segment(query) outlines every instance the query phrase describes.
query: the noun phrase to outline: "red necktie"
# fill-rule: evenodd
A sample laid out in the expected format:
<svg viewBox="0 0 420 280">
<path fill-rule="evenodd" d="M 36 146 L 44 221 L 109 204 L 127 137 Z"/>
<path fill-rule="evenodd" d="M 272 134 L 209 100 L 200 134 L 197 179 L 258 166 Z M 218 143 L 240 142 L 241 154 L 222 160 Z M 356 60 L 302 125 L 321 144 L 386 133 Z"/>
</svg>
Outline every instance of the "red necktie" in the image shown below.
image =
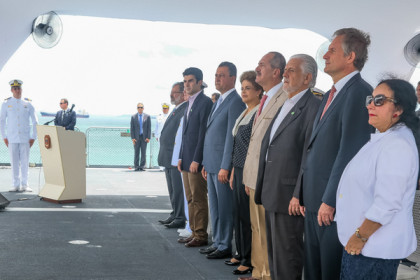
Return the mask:
<svg viewBox="0 0 420 280">
<path fill-rule="evenodd" d="M 327 110 L 331 103 L 333 98 L 336 91 L 336 89 L 333 85 L 330 92 L 330 93 L 325 106 L 320 119 L 322 119 L 323 116 Z"/>
<path fill-rule="evenodd" d="M 254 124 L 261 113 L 265 102 L 268 97 L 266 93 L 265 96 L 264 94 L 260 102 L 260 106 L 256 116 L 254 120 Z"/>
</svg>

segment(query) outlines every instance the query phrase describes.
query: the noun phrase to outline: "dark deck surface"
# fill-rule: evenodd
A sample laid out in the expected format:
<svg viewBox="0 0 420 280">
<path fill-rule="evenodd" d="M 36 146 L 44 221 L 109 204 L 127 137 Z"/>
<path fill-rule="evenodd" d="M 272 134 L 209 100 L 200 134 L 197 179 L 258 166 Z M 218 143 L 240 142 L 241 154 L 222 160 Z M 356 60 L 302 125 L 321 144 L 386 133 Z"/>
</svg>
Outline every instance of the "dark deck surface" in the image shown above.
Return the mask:
<svg viewBox="0 0 420 280">
<path fill-rule="evenodd" d="M 42 169 L 30 168 L 30 186 L 34 189 L 34 193 L 9 193 L 11 178 L 11 168 L 0 168 L 0 192 L 10 200 L 26 197 L 30 200 L 14 201 L 0 214 L 0 280 L 57 279 L 191 279 L 238 279 L 232 273 L 233 268 L 223 264 L 223 260 L 208 260 L 198 252 L 198 248 L 186 248 L 177 242 L 178 234 L 175 229 L 167 229 L 156 221 L 167 217 L 170 207 L 164 173 L 151 171 L 141 172 L 134 172 L 124 169 L 87 169 L 87 197 L 82 203 L 62 205 L 41 201 L 36 195 L 44 183 Z M 87 244 L 71 244 L 70 241 L 87 241 Z"/>
</svg>

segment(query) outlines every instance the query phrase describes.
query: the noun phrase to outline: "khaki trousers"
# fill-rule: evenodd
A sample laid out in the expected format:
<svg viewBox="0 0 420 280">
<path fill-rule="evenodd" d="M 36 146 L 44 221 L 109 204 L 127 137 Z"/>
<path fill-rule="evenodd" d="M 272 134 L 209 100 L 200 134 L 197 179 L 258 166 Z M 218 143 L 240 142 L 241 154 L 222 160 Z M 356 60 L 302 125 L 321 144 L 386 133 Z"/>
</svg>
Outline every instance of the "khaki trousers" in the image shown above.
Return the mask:
<svg viewBox="0 0 420 280">
<path fill-rule="evenodd" d="M 264 206 L 255 204 L 254 196 L 255 198 L 255 190 L 250 188 L 250 194 L 249 198 L 250 206 L 250 215 L 252 235 L 251 258 L 251 263 L 253 267 L 252 277 L 258 279 L 269 280 L 271 279 L 268 259 L 268 255 L 266 234 L 265 211 Z"/>
<path fill-rule="evenodd" d="M 208 223 L 208 211 L 207 184 L 200 172 L 194 174 L 190 172 L 182 171 L 185 193 L 188 204 L 189 220 L 189 224 L 192 231 L 192 236 L 196 239 L 202 241 L 208 239 L 207 227 Z"/>
</svg>

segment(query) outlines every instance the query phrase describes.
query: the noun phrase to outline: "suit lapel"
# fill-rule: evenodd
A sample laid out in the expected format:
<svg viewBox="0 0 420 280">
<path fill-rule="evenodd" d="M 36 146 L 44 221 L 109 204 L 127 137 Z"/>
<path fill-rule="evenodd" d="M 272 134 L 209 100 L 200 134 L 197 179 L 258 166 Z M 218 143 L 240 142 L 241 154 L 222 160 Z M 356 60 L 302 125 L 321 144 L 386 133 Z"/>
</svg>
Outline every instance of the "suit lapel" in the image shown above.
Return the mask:
<svg viewBox="0 0 420 280">
<path fill-rule="evenodd" d="M 340 91 L 333 101 L 330 106 L 327 110 L 321 120 L 320 117 L 325 106 L 327 100 L 330 93 L 330 91 L 328 91 L 328 95 L 325 96 L 317 114 L 311 138 L 309 144 L 313 141 L 320 129 L 325 123 L 326 121 L 335 109 L 340 104 L 342 103 L 345 98 L 348 88 L 357 80 L 361 78 L 360 73 L 358 73 L 348 81 Z"/>
<path fill-rule="evenodd" d="M 254 134 L 257 128 L 260 124 L 264 118 L 274 105 L 278 102 L 285 103 L 283 102 L 287 99 L 287 95 L 286 92 L 283 91 L 283 87 L 281 87 L 270 100 L 266 107 L 266 108 L 263 109 L 260 115 L 257 119 L 253 127 L 251 136 Z"/>
<path fill-rule="evenodd" d="M 200 100 L 204 94 L 202 90 L 198 95 L 194 101 L 194 102 L 190 110 L 189 115 L 187 118 L 188 112 L 188 106 L 187 104 L 187 108 L 185 111 L 184 117 L 184 121 L 183 132 L 186 130 L 190 121 L 191 116 L 195 110 L 198 105 L 198 104 L 200 101 Z"/>
<path fill-rule="evenodd" d="M 228 106 L 228 105 L 234 97 L 235 93 L 237 96 L 237 94 L 236 90 L 235 90 L 231 92 L 226 98 L 219 106 L 217 109 L 215 114 L 213 114 L 215 108 L 216 102 L 214 105 L 208 121 L 207 126 L 208 127 L 218 114 L 218 112 L 220 113 L 224 108 Z"/>
<path fill-rule="evenodd" d="M 305 93 L 295 106 L 292 107 L 290 111 L 287 114 L 279 126 L 273 137 L 272 141 L 281 134 L 284 129 L 299 117 L 309 98 L 312 93 L 308 89 Z"/>
</svg>

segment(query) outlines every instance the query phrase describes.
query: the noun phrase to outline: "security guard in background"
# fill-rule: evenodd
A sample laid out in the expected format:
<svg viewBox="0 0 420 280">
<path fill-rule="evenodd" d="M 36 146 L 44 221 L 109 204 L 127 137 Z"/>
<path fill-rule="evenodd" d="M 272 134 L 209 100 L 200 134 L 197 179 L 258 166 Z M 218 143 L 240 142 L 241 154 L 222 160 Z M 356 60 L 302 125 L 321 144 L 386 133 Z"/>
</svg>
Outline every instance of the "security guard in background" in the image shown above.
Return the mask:
<svg viewBox="0 0 420 280">
<path fill-rule="evenodd" d="M 36 138 L 36 131 L 37 119 L 35 114 L 35 110 L 29 99 L 25 98 L 24 100 L 21 99 L 22 93 L 22 87 L 23 82 L 19 80 L 13 80 L 9 82 L 13 96 L 6 99 L 3 103 L 1 108 L 0 123 L 1 134 L 4 141 L 9 150 L 11 166 L 13 173 L 13 188 L 9 191 L 26 191 L 31 192 L 32 190 L 28 185 L 29 154 L 30 148 L 33 144 Z M 19 168 L 20 166 L 21 176 L 19 176 Z M 30 124 L 30 119 L 32 124 L 32 130 Z"/>
</svg>

